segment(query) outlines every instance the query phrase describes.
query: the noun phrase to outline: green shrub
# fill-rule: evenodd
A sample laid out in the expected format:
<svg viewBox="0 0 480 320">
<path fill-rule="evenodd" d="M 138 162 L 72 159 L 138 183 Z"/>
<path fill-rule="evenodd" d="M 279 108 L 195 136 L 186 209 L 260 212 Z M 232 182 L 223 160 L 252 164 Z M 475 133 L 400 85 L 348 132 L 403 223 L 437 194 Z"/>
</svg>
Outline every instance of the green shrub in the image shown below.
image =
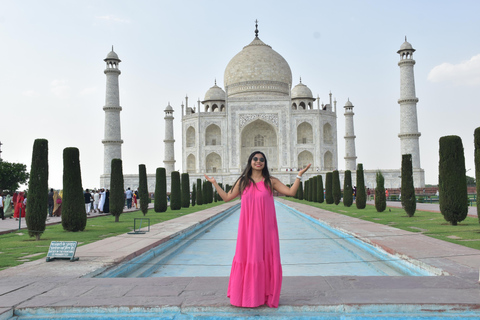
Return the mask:
<svg viewBox="0 0 480 320">
<path fill-rule="evenodd" d="M 170 206 L 171 210 L 180 210 L 181 208 L 181 199 L 180 178 L 180 173 L 177 171 L 172 171 L 171 176 L 171 183 L 170 202 Z"/>
<path fill-rule="evenodd" d="M 119 222 L 119 217 L 123 212 L 124 207 L 125 203 L 124 186 L 124 181 L 122 163 L 122 159 L 112 159 L 111 164 L 110 188 L 110 192 L 109 201 L 110 212 L 115 218 L 115 222 Z"/>
<path fill-rule="evenodd" d="M 147 180 L 146 167 L 144 164 L 140 164 L 139 167 L 139 189 L 138 187 L 140 202 L 140 208 L 144 216 L 147 214 L 148 210 L 148 205 L 150 202 L 149 194 L 148 189 L 148 184 Z"/>
<path fill-rule="evenodd" d="M 339 176 L 339 172 L 338 170 L 334 170 L 332 173 L 332 193 L 335 205 L 337 205 L 340 203 L 341 199 L 341 190 Z"/>
<path fill-rule="evenodd" d="M 344 206 L 349 207 L 353 204 L 353 189 L 352 184 L 351 171 L 346 169 L 344 179 L 344 191 L 343 200 Z"/>
<path fill-rule="evenodd" d="M 332 204 L 334 203 L 333 192 L 333 173 L 331 172 L 327 172 L 326 176 L 325 191 L 325 200 L 327 204 Z"/>
<path fill-rule="evenodd" d="M 189 178 L 189 174 L 187 173 L 182 173 L 181 177 L 182 183 L 181 182 L 182 188 L 182 207 L 187 208 L 190 206 L 190 191 Z"/>
<path fill-rule="evenodd" d="M 476 199 L 480 199 L 480 127 L 479 127 L 475 129 L 474 134 L 474 149 L 475 169 L 476 189 Z M 480 224 L 480 205 L 477 204 L 476 209 L 477 207 L 477 214 Z"/>
<path fill-rule="evenodd" d="M 158 213 L 161 212 L 166 212 L 168 207 L 167 194 L 166 168 L 156 168 L 156 184 L 154 200 L 154 211 Z"/>
<path fill-rule="evenodd" d="M 467 218 L 468 210 L 468 199 L 464 152 L 461 138 L 457 136 L 445 136 L 440 138 L 439 159 L 439 199 L 440 209 L 446 221 L 450 222 L 453 226 Z"/>
<path fill-rule="evenodd" d="M 319 203 L 323 203 L 325 199 L 324 189 L 323 182 L 323 177 L 320 175 L 318 175 L 317 188 L 317 201 L 318 199 Z"/>
<path fill-rule="evenodd" d="M 357 209 L 364 209 L 366 206 L 366 197 L 365 186 L 364 177 L 363 164 L 358 164 L 357 166 L 356 179 L 356 205 Z"/>
<path fill-rule="evenodd" d="M 203 200 L 202 183 L 201 179 L 197 179 L 197 192 L 196 196 L 197 200 L 197 204 L 200 205 L 204 204 Z"/>
<path fill-rule="evenodd" d="M 196 202 L 196 185 L 197 184 L 193 183 L 192 190 L 192 198 L 191 203 L 192 207 L 195 206 Z"/>
<path fill-rule="evenodd" d="M 303 187 L 303 183 L 301 180 L 300 183 L 298 190 L 297 188 L 297 197 L 299 200 L 303 200 L 304 198 Z"/>
<path fill-rule="evenodd" d="M 76 148 L 65 148 L 63 152 L 64 167 L 63 174 L 63 188 L 62 211 L 62 225 L 64 230 L 75 232 L 84 230 L 86 225 L 86 219 L 85 205 L 82 186 L 81 173 L 79 159 L 79 150 Z"/>
<path fill-rule="evenodd" d="M 25 217 L 28 228 L 29 237 L 35 237 L 37 241 L 38 241 L 45 230 L 46 224 L 48 201 L 48 174 L 48 141 L 45 139 L 36 139 L 33 146 L 32 159 L 29 184 L 28 185 L 28 204 Z"/>
<path fill-rule="evenodd" d="M 376 176 L 375 200 L 375 207 L 377 211 L 377 212 L 381 212 L 385 211 L 386 207 L 386 196 L 384 184 L 384 177 L 381 171 L 377 171 Z"/>
<path fill-rule="evenodd" d="M 414 184 L 413 177 L 412 158 L 411 154 L 403 154 L 402 157 L 402 166 L 401 171 L 402 169 L 401 175 L 402 179 L 401 184 L 401 193 L 402 197 L 401 198 L 402 206 L 405 211 L 409 217 L 413 216 L 416 210 L 416 200 Z"/>
<path fill-rule="evenodd" d="M 317 195 L 317 183 L 318 181 L 315 176 L 308 179 L 311 181 L 312 191 L 312 201 L 314 202 L 318 202 Z"/>
</svg>

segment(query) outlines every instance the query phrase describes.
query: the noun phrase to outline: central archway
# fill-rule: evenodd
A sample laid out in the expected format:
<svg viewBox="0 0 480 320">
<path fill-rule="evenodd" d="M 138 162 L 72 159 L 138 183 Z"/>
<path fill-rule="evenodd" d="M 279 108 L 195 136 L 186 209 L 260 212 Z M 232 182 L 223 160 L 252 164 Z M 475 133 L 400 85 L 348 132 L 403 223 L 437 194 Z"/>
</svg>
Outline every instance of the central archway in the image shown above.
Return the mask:
<svg viewBox="0 0 480 320">
<path fill-rule="evenodd" d="M 268 162 L 268 166 L 270 170 L 278 170 L 278 151 L 277 132 L 273 126 L 263 120 L 257 119 L 243 128 L 241 136 L 241 153 L 240 164 L 243 170 L 250 154 L 255 151 L 262 151 L 266 155 Z"/>
</svg>

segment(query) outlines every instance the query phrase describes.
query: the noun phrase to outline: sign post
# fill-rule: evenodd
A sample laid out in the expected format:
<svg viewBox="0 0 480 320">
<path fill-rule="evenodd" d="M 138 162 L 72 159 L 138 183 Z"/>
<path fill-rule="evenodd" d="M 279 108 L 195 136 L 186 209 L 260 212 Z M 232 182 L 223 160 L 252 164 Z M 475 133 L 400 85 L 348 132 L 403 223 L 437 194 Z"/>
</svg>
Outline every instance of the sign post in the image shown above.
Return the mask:
<svg viewBox="0 0 480 320">
<path fill-rule="evenodd" d="M 79 257 L 74 257 L 76 250 L 77 245 L 77 241 L 52 241 L 50 245 L 48 253 L 46 259 L 46 263 L 54 259 L 70 259 L 71 262 L 79 260 Z"/>
</svg>

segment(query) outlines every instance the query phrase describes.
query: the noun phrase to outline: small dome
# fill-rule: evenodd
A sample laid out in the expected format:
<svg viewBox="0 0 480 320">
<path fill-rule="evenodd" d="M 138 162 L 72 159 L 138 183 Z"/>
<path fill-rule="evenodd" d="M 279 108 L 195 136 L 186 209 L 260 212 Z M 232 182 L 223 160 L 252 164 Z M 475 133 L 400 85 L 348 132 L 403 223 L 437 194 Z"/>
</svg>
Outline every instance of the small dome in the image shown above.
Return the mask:
<svg viewBox="0 0 480 320">
<path fill-rule="evenodd" d="M 106 61 L 107 60 L 114 60 L 121 61 L 118 56 L 113 50 L 113 45 L 112 48 L 111 52 L 109 52 L 106 58 L 107 59 L 103 59 Z"/>
<path fill-rule="evenodd" d="M 348 100 L 345 104 L 345 107 L 353 107 L 353 105 L 349 100 L 348 98 Z"/>
<path fill-rule="evenodd" d="M 165 111 L 174 111 L 174 110 L 169 103 L 165 109 Z"/>
<path fill-rule="evenodd" d="M 226 95 L 224 90 L 216 85 L 216 82 L 215 85 L 210 88 L 206 93 L 205 96 L 204 101 L 225 101 L 225 97 Z"/>
<path fill-rule="evenodd" d="M 406 50 L 411 51 L 413 51 L 414 53 L 415 50 L 410 43 L 405 40 L 405 41 L 401 46 L 399 50 L 396 52 L 399 53 Z"/>
<path fill-rule="evenodd" d="M 292 99 L 299 98 L 309 98 L 313 99 L 313 96 L 311 90 L 305 85 L 300 82 L 300 83 L 295 86 L 292 90 L 291 95 Z"/>
</svg>

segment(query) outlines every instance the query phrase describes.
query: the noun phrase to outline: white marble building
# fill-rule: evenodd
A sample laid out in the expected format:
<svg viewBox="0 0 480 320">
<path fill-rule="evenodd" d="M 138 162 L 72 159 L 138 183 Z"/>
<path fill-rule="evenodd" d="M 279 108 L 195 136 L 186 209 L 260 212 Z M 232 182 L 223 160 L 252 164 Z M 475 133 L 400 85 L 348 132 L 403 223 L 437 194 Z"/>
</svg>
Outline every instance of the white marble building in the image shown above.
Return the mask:
<svg viewBox="0 0 480 320">
<path fill-rule="evenodd" d="M 304 180 L 321 173 L 325 178 L 326 172 L 338 169 L 337 122 L 337 108 L 330 92 L 329 104 L 322 105 L 313 97 L 312 92 L 301 80 L 292 88 L 292 73 L 288 63 L 283 57 L 260 39 L 256 30 L 255 38 L 230 60 L 224 72 L 224 89 L 215 83 L 206 93 L 203 101 L 190 105 L 187 97 L 179 110 L 182 124 L 182 172 L 188 172 L 192 184 L 198 178 L 204 179 L 203 174 L 214 175 L 219 182 L 232 185 L 242 171 L 251 152 L 259 150 L 266 154 L 271 174 L 286 184 L 293 183 L 299 169 L 311 163 L 312 167 L 305 175 Z M 416 102 L 413 69 L 415 61 L 411 58 L 414 50 L 406 40 L 398 52 L 400 56 L 400 117 L 401 127 L 399 136 L 401 140 L 401 153 L 411 153 L 414 160 L 414 183 L 417 188 L 424 187 L 424 171 L 420 167 L 418 140 L 419 136 L 416 113 Z M 112 84 L 120 73 L 117 67 L 120 61 L 112 49 L 107 58 L 107 69 L 113 66 L 114 72 L 107 73 L 107 104 L 113 106 L 106 109 L 105 132 L 118 127 L 113 137 L 104 140 L 115 142 L 116 147 L 120 152 L 120 107 L 118 101 L 118 80 Z M 348 100 L 345 104 L 345 168 L 352 171 L 352 181 L 355 186 L 357 160 L 355 146 L 353 103 Z M 171 171 L 175 170 L 173 123 L 174 108 L 168 104 L 165 110 L 165 151 L 164 166 L 167 170 L 168 190 Z M 397 188 L 401 186 L 400 169 L 380 169 L 385 176 L 385 188 Z M 368 163 L 364 163 L 366 187 L 375 188 L 376 170 L 368 170 Z M 125 174 L 125 186 L 138 187 L 138 174 Z M 110 176 L 105 162 L 105 170 L 100 179 L 101 186 L 109 188 Z M 152 193 L 155 188 L 155 174 L 148 174 L 148 188 Z M 105 161 L 111 161 L 111 153 L 105 144 Z M 109 56 L 119 60 L 116 64 L 109 65 Z M 115 106 L 108 103 L 115 96 Z M 344 172 L 340 176 L 342 186 Z"/>
</svg>

